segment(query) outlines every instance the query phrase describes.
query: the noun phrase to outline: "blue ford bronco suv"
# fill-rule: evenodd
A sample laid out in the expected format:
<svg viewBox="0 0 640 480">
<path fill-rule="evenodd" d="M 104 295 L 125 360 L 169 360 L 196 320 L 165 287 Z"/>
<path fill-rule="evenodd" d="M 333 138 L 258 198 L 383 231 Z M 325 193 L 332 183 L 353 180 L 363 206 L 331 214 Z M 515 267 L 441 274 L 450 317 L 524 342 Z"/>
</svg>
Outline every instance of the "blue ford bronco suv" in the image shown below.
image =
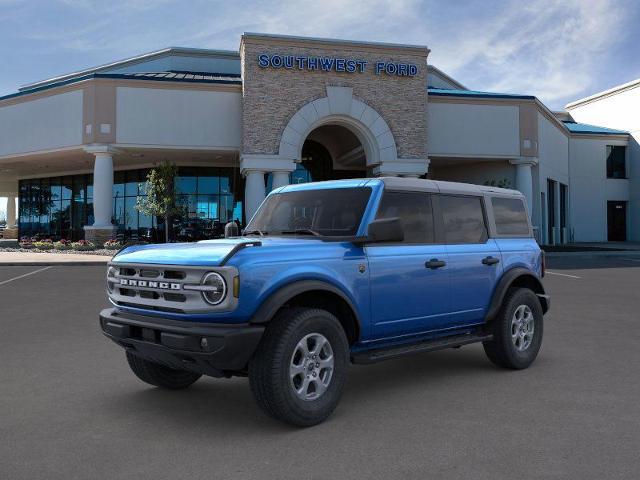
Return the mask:
<svg viewBox="0 0 640 480">
<path fill-rule="evenodd" d="M 107 291 L 113 307 L 99 313 L 103 333 L 126 350 L 126 358 L 135 375 L 148 384 L 169 389 L 185 389 L 204 375 L 215 377 L 248 376 L 251 389 L 260 407 L 271 417 L 299 426 L 311 426 L 324 420 L 334 411 L 344 387 L 349 363 L 367 364 L 407 355 L 481 342 L 490 361 L 503 368 L 524 369 L 534 361 L 542 344 L 543 314 L 549 310 L 549 298 L 543 289 L 544 257 L 533 236 L 523 196 L 517 191 L 457 183 L 405 178 L 381 178 L 332 181 L 285 186 L 270 192 L 240 237 L 190 243 L 130 246 L 115 255 L 107 270 Z"/>
</svg>

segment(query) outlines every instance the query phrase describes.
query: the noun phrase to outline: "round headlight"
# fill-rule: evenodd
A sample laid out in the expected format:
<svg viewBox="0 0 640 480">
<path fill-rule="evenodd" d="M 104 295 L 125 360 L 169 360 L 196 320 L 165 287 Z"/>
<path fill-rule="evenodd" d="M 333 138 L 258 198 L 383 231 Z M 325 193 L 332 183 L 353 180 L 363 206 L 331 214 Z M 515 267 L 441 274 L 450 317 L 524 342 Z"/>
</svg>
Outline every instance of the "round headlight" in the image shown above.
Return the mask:
<svg viewBox="0 0 640 480">
<path fill-rule="evenodd" d="M 201 282 L 202 286 L 207 288 L 202 291 L 203 298 L 206 302 L 212 305 L 218 305 L 224 300 L 227 290 L 226 284 L 224 278 L 219 274 L 215 272 L 208 272 L 203 278 Z"/>
<path fill-rule="evenodd" d="M 116 267 L 111 266 L 108 268 L 107 277 L 107 288 L 110 293 L 113 293 L 114 284 L 115 280 L 115 277 L 118 271 Z"/>
</svg>

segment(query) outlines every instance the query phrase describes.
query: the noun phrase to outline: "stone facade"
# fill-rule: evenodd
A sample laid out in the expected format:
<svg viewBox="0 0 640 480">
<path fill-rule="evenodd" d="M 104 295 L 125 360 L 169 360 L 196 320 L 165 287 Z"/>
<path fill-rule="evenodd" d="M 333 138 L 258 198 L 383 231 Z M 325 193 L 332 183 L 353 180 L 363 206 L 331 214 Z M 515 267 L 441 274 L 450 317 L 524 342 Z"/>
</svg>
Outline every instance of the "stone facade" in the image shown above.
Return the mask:
<svg viewBox="0 0 640 480">
<path fill-rule="evenodd" d="M 108 240 L 115 238 L 115 234 L 116 232 L 115 227 L 109 228 L 96 228 L 88 226 L 84 228 L 84 236 L 85 240 L 94 243 L 99 249 Z"/>
<path fill-rule="evenodd" d="M 241 56 L 243 81 L 242 154 L 278 155 L 282 133 L 292 116 L 305 105 L 314 100 L 327 96 L 327 86 L 352 87 L 354 99 L 358 99 L 379 113 L 388 124 L 396 143 L 398 159 L 426 159 L 427 58 L 429 51 L 426 47 L 383 45 L 306 39 L 274 37 L 248 34 L 243 36 L 240 50 Z M 264 68 L 259 66 L 258 57 L 262 54 L 268 54 L 355 59 L 361 59 L 368 63 L 363 73 L 351 73 L 331 71 L 313 71 L 294 68 Z M 375 74 L 375 64 L 380 61 L 417 65 L 417 73 L 413 76 L 396 76 L 383 73 Z"/>
</svg>

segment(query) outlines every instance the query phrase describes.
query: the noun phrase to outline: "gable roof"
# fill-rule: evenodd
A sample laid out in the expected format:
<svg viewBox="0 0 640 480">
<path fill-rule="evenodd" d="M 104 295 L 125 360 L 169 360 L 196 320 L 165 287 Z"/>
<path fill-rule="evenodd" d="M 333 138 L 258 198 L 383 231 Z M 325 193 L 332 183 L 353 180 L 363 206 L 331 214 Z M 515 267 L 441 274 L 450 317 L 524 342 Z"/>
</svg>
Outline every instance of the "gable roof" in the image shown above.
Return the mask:
<svg viewBox="0 0 640 480">
<path fill-rule="evenodd" d="M 614 87 L 577 100 L 567 104 L 565 107 L 568 110 L 570 110 L 584 104 L 599 100 L 599 99 L 620 93 L 633 88 L 640 87 L 640 79 L 637 79 Z"/>
<path fill-rule="evenodd" d="M 504 98 L 521 99 L 534 100 L 536 96 L 517 94 L 503 93 L 466 90 L 448 89 L 432 88 L 428 88 L 428 95 L 445 96 L 472 97 L 483 98 Z"/>
<path fill-rule="evenodd" d="M 234 51 L 191 48 L 179 47 L 170 47 L 112 62 L 98 66 L 85 69 L 58 76 L 24 85 L 18 88 L 19 92 L 36 89 L 44 86 L 50 84 L 58 83 L 76 78 L 120 68 L 174 55 L 200 56 L 204 56 L 239 59 L 239 53 Z"/>
<path fill-rule="evenodd" d="M 629 132 L 621 130 L 612 129 L 604 127 L 596 126 L 588 124 L 580 123 L 572 121 L 562 121 L 572 134 L 588 134 L 611 135 L 625 135 L 629 134 Z"/>
<path fill-rule="evenodd" d="M 428 73 L 439 77 L 443 80 L 453 85 L 462 90 L 468 90 L 466 87 L 452 77 L 433 65 L 428 63 Z"/>
</svg>

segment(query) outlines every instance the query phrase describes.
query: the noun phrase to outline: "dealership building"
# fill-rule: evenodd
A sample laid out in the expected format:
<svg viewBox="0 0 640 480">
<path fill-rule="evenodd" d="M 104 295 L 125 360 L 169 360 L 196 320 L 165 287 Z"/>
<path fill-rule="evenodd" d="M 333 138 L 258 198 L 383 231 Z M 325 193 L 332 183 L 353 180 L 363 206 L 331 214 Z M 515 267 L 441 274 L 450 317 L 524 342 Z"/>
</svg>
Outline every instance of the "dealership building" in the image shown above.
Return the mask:
<svg viewBox="0 0 640 480">
<path fill-rule="evenodd" d="M 246 33 L 241 38 L 239 51 L 170 48 L 23 86 L 15 93 L 0 98 L 0 196 L 8 197 L 6 237 L 35 235 L 101 241 L 116 236 L 140 238 L 157 228 L 158 219 L 145 216 L 134 208 L 149 169 L 166 159 L 179 167 L 175 183 L 185 215 L 177 223 L 193 223 L 203 236 L 219 236 L 223 224 L 235 218 L 245 223 L 271 189 L 291 183 L 355 177 L 400 176 L 494 185 L 518 189 L 525 195 L 540 244 L 640 240 L 640 148 L 640 81 L 569 104 L 564 112 L 552 112 L 534 96 L 470 90 L 428 62 L 429 49 L 423 46 L 348 41 Z"/>
</svg>

